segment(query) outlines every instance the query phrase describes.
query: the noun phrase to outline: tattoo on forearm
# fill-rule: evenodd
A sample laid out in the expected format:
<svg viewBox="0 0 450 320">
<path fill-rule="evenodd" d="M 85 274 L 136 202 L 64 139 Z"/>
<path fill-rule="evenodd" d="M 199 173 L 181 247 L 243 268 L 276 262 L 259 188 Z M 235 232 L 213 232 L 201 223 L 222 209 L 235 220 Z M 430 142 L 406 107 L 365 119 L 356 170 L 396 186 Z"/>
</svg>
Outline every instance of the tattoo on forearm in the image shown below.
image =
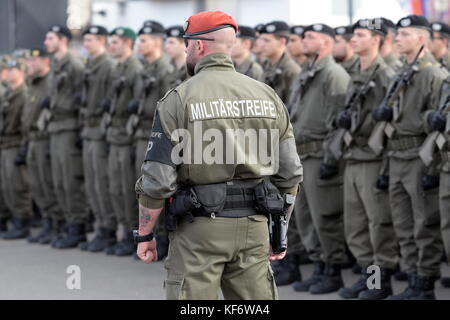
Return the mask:
<svg viewBox="0 0 450 320">
<path fill-rule="evenodd" d="M 152 216 L 148 213 L 144 211 L 146 210 L 140 210 L 140 217 L 139 222 L 141 227 L 146 227 L 151 220 L 152 222 Z"/>
</svg>

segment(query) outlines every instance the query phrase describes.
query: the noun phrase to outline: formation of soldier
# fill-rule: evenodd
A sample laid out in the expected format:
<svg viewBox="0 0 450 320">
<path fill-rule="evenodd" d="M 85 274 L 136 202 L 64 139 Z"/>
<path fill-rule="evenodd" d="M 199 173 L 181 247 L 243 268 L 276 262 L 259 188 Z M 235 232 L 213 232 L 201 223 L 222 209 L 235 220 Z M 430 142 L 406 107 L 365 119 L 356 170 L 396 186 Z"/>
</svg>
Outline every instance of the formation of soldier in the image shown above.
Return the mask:
<svg viewBox="0 0 450 320">
<path fill-rule="evenodd" d="M 292 285 L 295 291 L 322 294 L 334 292 L 347 299 L 434 299 L 434 283 L 439 279 L 443 257 L 450 259 L 450 54 L 449 49 L 450 27 L 442 22 L 430 23 L 423 16 L 408 16 L 395 23 L 385 18 L 360 20 L 353 25 L 334 28 L 320 23 L 307 26 L 291 26 L 280 20 L 252 27 L 240 26 L 231 56 L 237 71 L 272 87 L 287 107 L 293 127 L 298 153 L 304 167 L 304 176 L 288 231 L 289 250 L 285 259 L 272 265 L 277 285 Z M 52 26 L 46 36 L 44 48 L 30 49 L 28 57 L 13 56 L 3 57 L 0 63 L 0 155 L 0 175 L 2 191 L 0 201 L 0 229 L 2 239 L 27 239 L 33 243 L 51 244 L 55 248 L 74 248 L 120 256 L 130 256 L 136 252 L 132 231 L 138 227 L 138 204 L 134 190 L 147 150 L 157 103 L 169 90 L 178 86 L 187 78 L 185 44 L 181 25 L 165 29 L 158 21 L 148 20 L 136 34 L 131 28 L 119 27 L 109 32 L 101 26 L 90 26 L 83 31 L 83 44 L 90 57 L 84 62 L 68 51 L 72 33 L 64 26 Z M 168 236 L 161 218 L 156 228 L 158 260 L 167 256 Z M 368 269 L 373 264 L 381 269 L 381 289 L 367 289 Z M 305 250 L 315 269 L 309 279 L 302 279 L 300 268 Z M 343 283 L 342 270 L 346 266 L 361 275 L 355 284 Z M 40 212 L 42 229 L 38 235 L 30 236 L 30 229 L 35 211 Z M 393 295 L 391 278 L 409 282 L 404 292 Z M 88 242 L 86 235 L 95 219 L 95 237 Z M 442 285 L 450 287 L 449 279 L 442 279 Z"/>
</svg>

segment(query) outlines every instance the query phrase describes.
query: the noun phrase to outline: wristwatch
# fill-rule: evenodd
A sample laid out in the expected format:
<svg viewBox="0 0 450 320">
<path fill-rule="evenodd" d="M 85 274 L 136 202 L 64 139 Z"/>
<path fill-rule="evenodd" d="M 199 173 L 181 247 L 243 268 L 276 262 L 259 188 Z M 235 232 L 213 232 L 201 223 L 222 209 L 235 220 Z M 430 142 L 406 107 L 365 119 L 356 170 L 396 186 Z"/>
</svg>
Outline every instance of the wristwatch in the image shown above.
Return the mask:
<svg viewBox="0 0 450 320">
<path fill-rule="evenodd" d="M 140 236 L 138 230 L 133 230 L 134 243 L 137 245 L 137 244 L 145 242 L 149 242 L 153 240 L 154 239 L 154 235 L 152 231 L 149 235 L 144 236 Z"/>
</svg>

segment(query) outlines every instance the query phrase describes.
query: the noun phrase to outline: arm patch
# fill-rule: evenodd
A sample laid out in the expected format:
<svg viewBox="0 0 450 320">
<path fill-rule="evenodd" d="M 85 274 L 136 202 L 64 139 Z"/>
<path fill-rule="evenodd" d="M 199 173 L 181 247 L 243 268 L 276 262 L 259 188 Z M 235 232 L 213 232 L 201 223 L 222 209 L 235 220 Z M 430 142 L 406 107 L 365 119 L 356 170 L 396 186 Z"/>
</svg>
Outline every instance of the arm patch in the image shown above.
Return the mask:
<svg viewBox="0 0 450 320">
<path fill-rule="evenodd" d="M 168 165 L 175 168 L 176 166 L 173 162 L 171 156 L 173 146 L 171 142 L 167 137 L 162 127 L 158 111 L 157 110 L 155 117 L 152 131 L 150 137 L 148 146 L 145 158 L 145 161 L 153 161 Z"/>
</svg>

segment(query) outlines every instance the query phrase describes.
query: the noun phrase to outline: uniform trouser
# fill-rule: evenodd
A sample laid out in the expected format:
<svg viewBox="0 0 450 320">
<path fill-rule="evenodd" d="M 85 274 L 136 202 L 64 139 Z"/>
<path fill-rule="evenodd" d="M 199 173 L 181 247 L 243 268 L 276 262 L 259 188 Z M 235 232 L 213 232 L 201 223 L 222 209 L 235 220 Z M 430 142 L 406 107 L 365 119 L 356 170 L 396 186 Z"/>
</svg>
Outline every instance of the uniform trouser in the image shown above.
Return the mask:
<svg viewBox="0 0 450 320">
<path fill-rule="evenodd" d="M 150 139 L 137 139 L 136 144 L 136 156 L 135 163 L 136 177 L 140 177 L 141 175 L 141 168 L 145 158 L 147 151 L 149 140 Z M 164 212 L 162 212 L 159 219 L 158 219 L 154 229 L 155 234 L 162 235 L 167 235 L 166 228 L 165 230 L 165 225 Z"/>
<path fill-rule="evenodd" d="M 6 202 L 4 198 L 3 192 L 0 192 L 0 219 L 9 218 L 11 217 L 11 214 L 6 204 Z M 0 191 L 1 189 L 1 182 L 2 184 L 1 174 L 0 176 Z M 1 149 L 0 151 L 0 159 L 1 157 Z"/>
<path fill-rule="evenodd" d="M 56 196 L 53 184 L 50 157 L 50 144 L 49 139 L 43 139 L 39 140 L 31 140 L 29 143 L 27 157 L 27 179 L 29 186 L 32 199 L 34 200 L 41 213 L 44 218 L 49 218 L 57 220 L 61 219 L 61 212 L 57 202 Z"/>
<path fill-rule="evenodd" d="M 288 245 L 288 249 L 287 254 L 289 255 L 293 254 L 294 255 L 299 255 L 306 250 L 301 240 L 298 229 L 298 225 L 297 220 L 295 214 L 292 214 L 289 223 L 288 233 L 287 231 Z"/>
<path fill-rule="evenodd" d="M 112 206 L 117 222 L 121 224 L 127 230 L 137 229 L 138 225 L 138 217 L 137 200 L 134 192 L 136 179 L 135 174 L 135 168 L 132 159 L 133 145 L 117 145 L 111 144 L 108 159 L 108 168 L 109 190 Z"/>
<path fill-rule="evenodd" d="M 424 191 L 422 183 L 422 179 L 426 172 L 426 168 L 420 159 L 405 160 L 390 158 L 390 200 L 395 232 L 400 245 L 402 260 L 402 267 L 406 273 L 418 272 L 421 276 L 440 276 L 440 266 L 442 255 L 442 241 L 440 229 L 440 221 L 438 205 L 438 188 L 428 191 Z"/>
<path fill-rule="evenodd" d="M 108 171 L 108 145 L 106 141 L 98 140 L 86 140 L 83 141 L 83 163 L 85 179 L 86 196 L 95 218 L 98 222 L 99 226 L 114 230 L 117 228 L 116 217 L 113 212 L 109 190 Z"/>
<path fill-rule="evenodd" d="M 442 172 L 440 176 L 440 195 L 439 195 L 441 222 L 441 226 L 442 236 L 446 253 L 447 259 L 450 262 L 450 172 Z"/>
<path fill-rule="evenodd" d="M 76 131 L 62 131 L 64 132 L 52 133 L 50 136 L 50 147 L 52 174 L 58 205 L 62 209 L 66 222 L 71 223 L 86 223 L 88 219 L 88 211 L 84 188 L 84 180 L 82 164 L 82 151 L 76 147 L 76 142 L 78 135 Z"/>
<path fill-rule="evenodd" d="M 346 258 L 345 251 L 345 240 L 343 220 L 343 189 L 342 184 L 337 181 L 325 181 L 319 180 L 319 172 L 322 159 L 312 158 L 310 157 L 303 160 L 304 176 L 303 187 L 305 192 L 304 194 L 310 210 L 313 223 L 319 239 L 323 254 L 322 259 L 325 263 L 332 264 L 343 264 Z"/>
<path fill-rule="evenodd" d="M 394 270 L 397 266 L 398 262 L 397 242 L 393 226 L 389 203 L 389 195 L 387 191 L 383 191 L 376 188 L 376 184 L 381 168 L 381 161 L 368 162 L 350 163 L 346 164 L 344 179 L 344 218 L 345 232 L 348 246 L 360 266 L 366 267 L 374 263 L 382 268 Z"/>
<path fill-rule="evenodd" d="M 176 231 L 169 234 L 170 241 L 168 257 L 165 263 L 167 271 L 167 278 L 164 283 L 167 299 L 211 300 L 217 299 L 220 287 L 226 300 L 271 300 L 278 299 L 277 291 L 269 261 L 269 237 L 266 217 L 257 215 L 243 218 L 196 218 L 193 223 L 182 222 Z"/>
<path fill-rule="evenodd" d="M 26 179 L 25 167 L 15 165 L 15 160 L 19 151 L 19 147 L 11 147 L 13 148 L 2 149 L 1 152 L 0 164 L 1 182 L 1 187 L 5 202 L 7 207 L 12 214 L 12 218 L 26 219 L 31 217 L 31 199 Z"/>
<path fill-rule="evenodd" d="M 314 227 L 311 214 L 302 185 L 300 188 L 300 192 L 296 198 L 296 204 L 295 202 L 294 212 L 297 224 L 298 233 L 302 242 L 305 247 L 311 261 L 316 262 L 321 261 L 322 250 L 319 239 Z"/>
</svg>

